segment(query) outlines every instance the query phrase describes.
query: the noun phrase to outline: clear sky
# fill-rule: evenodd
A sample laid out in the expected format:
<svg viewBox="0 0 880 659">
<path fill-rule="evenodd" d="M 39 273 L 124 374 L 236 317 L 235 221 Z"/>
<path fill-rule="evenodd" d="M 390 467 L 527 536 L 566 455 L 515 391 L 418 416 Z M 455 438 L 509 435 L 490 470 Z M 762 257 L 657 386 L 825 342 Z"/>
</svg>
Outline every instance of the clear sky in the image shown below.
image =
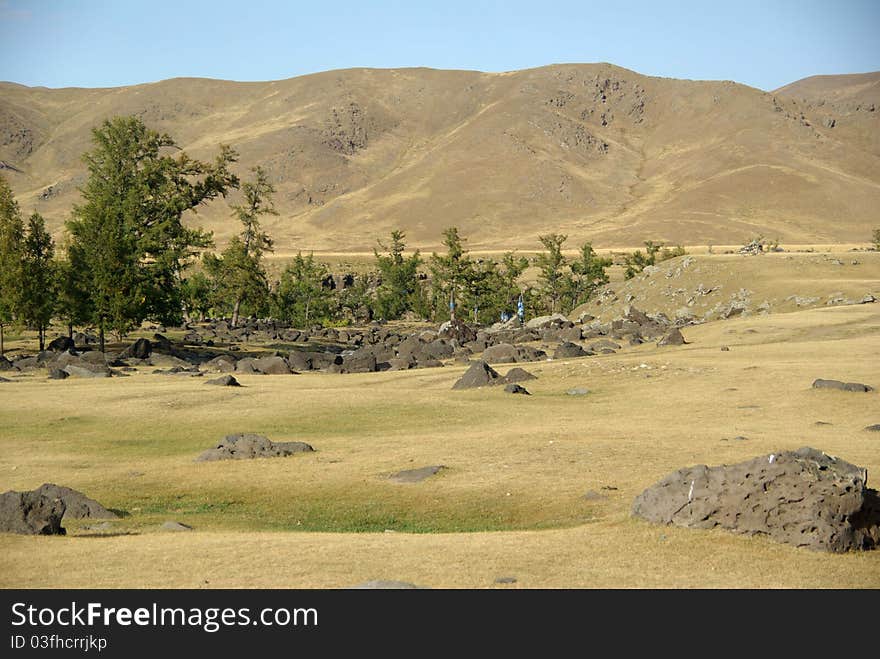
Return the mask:
<svg viewBox="0 0 880 659">
<path fill-rule="evenodd" d="M 319 71 L 352 67 L 423 67 L 504 71 L 567 62 L 609 62 L 649 75 L 683 78 L 731 80 L 769 90 L 810 75 L 880 71 L 880 0 L 686 0 L 676 1 L 472 0 L 468 1 L 326 0 L 271 2 L 267 0 L 0 0 L 0 79 L 33 86 L 118 86 L 185 76 L 246 80 L 281 79 Z"/>
</svg>

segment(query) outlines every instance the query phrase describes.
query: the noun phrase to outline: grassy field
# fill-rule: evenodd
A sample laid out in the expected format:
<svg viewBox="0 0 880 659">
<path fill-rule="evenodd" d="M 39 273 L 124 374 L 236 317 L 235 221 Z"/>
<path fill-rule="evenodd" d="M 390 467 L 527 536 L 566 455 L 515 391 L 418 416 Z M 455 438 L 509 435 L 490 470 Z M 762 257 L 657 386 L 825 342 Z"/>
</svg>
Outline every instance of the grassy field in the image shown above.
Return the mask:
<svg viewBox="0 0 880 659">
<path fill-rule="evenodd" d="M 126 515 L 103 530 L 88 529 L 89 523 L 67 521 L 68 537 L 0 536 L 0 587 L 346 587 L 371 579 L 401 579 L 432 587 L 492 587 L 496 577 L 516 576 L 514 587 L 880 587 L 880 552 L 825 555 L 728 533 L 655 526 L 630 517 L 632 498 L 666 474 L 684 465 L 732 463 L 765 453 L 810 445 L 876 472 L 880 467 L 880 437 L 862 428 L 880 421 L 880 395 L 813 390 L 810 382 L 819 377 L 879 384 L 880 312 L 877 305 L 860 305 L 736 319 L 686 328 L 688 345 L 670 349 L 647 344 L 612 355 L 524 365 L 540 378 L 525 384 L 533 396 L 509 396 L 499 389 L 450 390 L 464 367 L 359 375 L 240 376 L 243 389 L 207 388 L 203 379 L 138 373 L 127 379 L 47 381 L 44 375 L 18 376 L 0 388 L 0 489 L 31 489 L 46 481 L 71 486 Z M 275 440 L 309 441 L 317 452 L 283 459 L 195 463 L 198 453 L 232 432 L 260 432 Z M 420 484 L 398 484 L 386 477 L 397 470 L 441 464 L 448 468 Z M 171 533 L 158 529 L 168 519 L 194 526 L 193 532 Z M 591 390 L 585 397 L 565 394 L 574 386 Z M 590 490 L 605 498 L 584 498 Z"/>
</svg>

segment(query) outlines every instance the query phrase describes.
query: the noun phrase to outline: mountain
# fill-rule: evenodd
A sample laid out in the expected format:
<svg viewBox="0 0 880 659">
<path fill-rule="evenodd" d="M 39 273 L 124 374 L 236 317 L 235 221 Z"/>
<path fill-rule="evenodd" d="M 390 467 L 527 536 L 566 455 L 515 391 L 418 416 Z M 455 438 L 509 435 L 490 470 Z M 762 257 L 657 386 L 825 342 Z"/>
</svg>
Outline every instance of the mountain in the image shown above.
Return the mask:
<svg viewBox="0 0 880 659">
<path fill-rule="evenodd" d="M 444 227 L 457 224 L 472 249 L 536 248 L 539 233 L 566 232 L 571 247 L 588 238 L 598 246 L 634 246 L 648 239 L 687 244 L 732 244 L 760 234 L 789 243 L 865 242 L 880 219 L 880 101 L 876 100 L 880 73 L 808 78 L 769 93 L 728 81 L 694 81 L 650 77 L 608 64 L 571 64 L 504 73 L 418 69 L 349 69 L 268 82 L 180 79 L 112 89 L 45 89 L 0 82 L 0 172 L 9 180 L 25 212 L 39 210 L 59 233 L 86 174 L 80 155 L 90 148 L 90 130 L 112 115 L 136 114 L 150 127 L 169 133 L 192 157 L 210 158 L 222 142 L 240 151 L 239 175 L 261 164 L 276 184 L 279 215 L 265 223 L 279 250 L 368 251 L 394 228 L 406 230 L 408 245 L 436 248 Z M 220 245 L 239 229 L 224 201 L 214 201 L 190 220 L 214 231 Z"/>
</svg>

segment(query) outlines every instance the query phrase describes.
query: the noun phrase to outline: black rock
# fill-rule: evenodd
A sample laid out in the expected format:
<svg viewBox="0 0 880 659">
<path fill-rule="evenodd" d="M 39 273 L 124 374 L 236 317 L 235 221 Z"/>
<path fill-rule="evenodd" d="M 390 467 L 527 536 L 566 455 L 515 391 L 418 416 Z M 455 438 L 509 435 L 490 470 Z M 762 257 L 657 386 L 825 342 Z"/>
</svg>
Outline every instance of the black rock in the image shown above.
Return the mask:
<svg viewBox="0 0 880 659">
<path fill-rule="evenodd" d="M 820 388 L 833 389 L 854 392 L 869 392 L 874 390 L 874 388 L 868 385 L 850 382 L 846 383 L 840 381 L 834 380 L 817 379 L 812 383 L 812 388 Z"/>
</svg>

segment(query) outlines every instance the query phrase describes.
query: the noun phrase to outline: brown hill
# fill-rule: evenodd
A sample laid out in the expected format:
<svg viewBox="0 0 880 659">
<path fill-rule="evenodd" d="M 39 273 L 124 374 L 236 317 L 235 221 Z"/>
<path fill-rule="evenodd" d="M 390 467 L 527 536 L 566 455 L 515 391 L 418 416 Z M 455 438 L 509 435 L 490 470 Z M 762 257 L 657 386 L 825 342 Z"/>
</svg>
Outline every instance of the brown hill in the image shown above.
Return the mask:
<svg viewBox="0 0 880 659">
<path fill-rule="evenodd" d="M 437 247 L 443 226 L 458 225 L 473 249 L 536 248 L 538 234 L 555 231 L 569 234 L 571 246 L 586 238 L 601 246 L 639 245 L 645 239 L 692 244 L 738 243 L 760 233 L 787 243 L 865 242 L 878 221 L 880 202 L 880 109 L 874 101 L 880 74 L 810 78 L 770 93 L 730 82 L 705 82 L 648 77 L 608 64 L 554 66 L 500 74 L 422 69 L 334 71 L 274 82 L 244 83 L 202 79 L 179 79 L 115 89 L 47 89 L 0 83 L 0 163 L 24 210 L 38 209 L 57 230 L 76 201 L 85 170 L 79 156 L 90 147 L 90 129 L 111 115 L 137 114 L 150 126 L 169 133 L 194 157 L 210 157 L 222 141 L 240 151 L 240 174 L 260 163 L 276 184 L 279 215 L 266 224 L 279 249 L 368 250 L 394 227 L 405 229 L 411 246 Z M 215 202 L 192 220 L 214 231 L 221 244 L 238 229 L 225 203 Z"/>
</svg>

